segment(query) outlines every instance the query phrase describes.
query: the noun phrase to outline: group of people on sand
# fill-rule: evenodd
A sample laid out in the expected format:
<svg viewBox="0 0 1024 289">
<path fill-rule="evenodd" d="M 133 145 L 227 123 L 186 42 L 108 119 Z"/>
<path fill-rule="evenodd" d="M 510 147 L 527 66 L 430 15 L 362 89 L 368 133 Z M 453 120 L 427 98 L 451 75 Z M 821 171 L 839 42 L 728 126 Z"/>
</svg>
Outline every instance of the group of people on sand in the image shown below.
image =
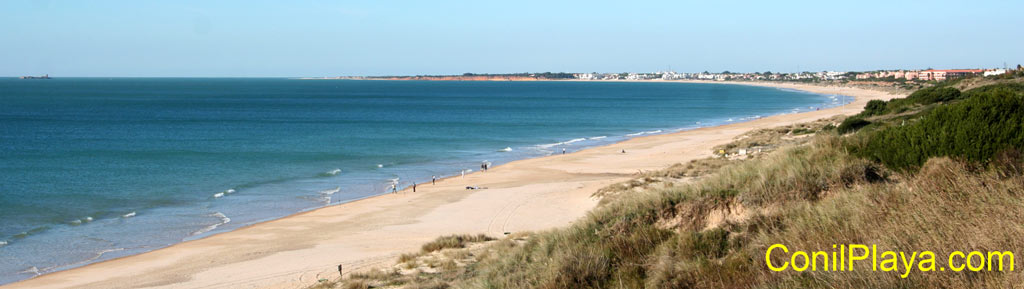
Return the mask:
<svg viewBox="0 0 1024 289">
<path fill-rule="evenodd" d="M 393 179 L 390 186 L 391 192 L 393 194 L 398 192 L 398 179 Z M 486 171 L 490 169 L 491 163 L 486 161 L 485 161 L 480 164 L 481 171 Z M 438 178 L 436 175 L 432 175 L 431 180 L 431 185 L 435 185 Z M 416 192 L 418 184 L 413 181 L 411 188 L 412 188 L 412 192 Z M 473 170 L 462 170 L 460 176 L 464 178 L 467 172 L 471 172 Z M 482 189 L 481 187 L 469 186 L 468 185 L 467 189 Z"/>
<path fill-rule="evenodd" d="M 399 179 L 393 179 L 391 185 L 391 190 L 393 194 L 398 192 L 397 189 L 398 182 L 397 180 Z M 436 185 L 437 176 L 433 174 L 431 181 L 431 185 Z M 414 182 L 413 181 L 411 188 L 412 188 L 412 192 L 416 192 L 418 183 Z"/>
<path fill-rule="evenodd" d="M 491 164 L 490 162 L 485 161 L 480 164 L 481 171 L 486 171 L 490 168 Z M 392 180 L 391 189 L 392 193 L 397 193 L 397 186 L 398 184 L 397 179 Z M 433 175 L 431 179 L 431 184 L 436 186 L 437 176 Z M 461 170 L 461 177 L 464 178 L 467 172 L 472 170 Z M 484 189 L 481 187 L 471 186 L 467 186 L 466 189 Z M 417 183 L 414 182 L 412 185 L 412 191 L 416 192 L 417 187 Z M 562 154 L 566 154 L 566 151 L 563 147 Z M 627 153 L 624 149 L 620 153 Z"/>
</svg>

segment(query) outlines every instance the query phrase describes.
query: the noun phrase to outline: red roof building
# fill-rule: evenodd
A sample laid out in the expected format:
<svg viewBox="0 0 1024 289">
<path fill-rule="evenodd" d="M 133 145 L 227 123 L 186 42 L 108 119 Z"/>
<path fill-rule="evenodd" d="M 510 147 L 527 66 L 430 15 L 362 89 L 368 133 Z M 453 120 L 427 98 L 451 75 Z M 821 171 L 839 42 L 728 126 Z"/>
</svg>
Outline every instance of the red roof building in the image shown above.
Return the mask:
<svg viewBox="0 0 1024 289">
<path fill-rule="evenodd" d="M 966 76 L 983 73 L 985 70 L 977 69 L 952 69 L 948 70 L 928 70 L 922 71 L 918 73 L 918 79 L 927 81 L 929 80 L 942 81 L 947 79 L 964 77 Z"/>
</svg>

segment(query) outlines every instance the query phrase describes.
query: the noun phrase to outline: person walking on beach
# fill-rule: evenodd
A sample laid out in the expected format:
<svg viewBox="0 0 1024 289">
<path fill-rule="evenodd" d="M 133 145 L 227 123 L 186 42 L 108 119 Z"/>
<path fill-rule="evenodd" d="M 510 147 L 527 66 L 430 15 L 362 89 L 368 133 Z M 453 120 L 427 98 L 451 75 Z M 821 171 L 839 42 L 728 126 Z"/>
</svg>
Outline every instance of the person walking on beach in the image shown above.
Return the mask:
<svg viewBox="0 0 1024 289">
<path fill-rule="evenodd" d="M 436 185 L 436 180 L 437 178 L 435 174 L 433 177 L 432 175 L 432 185 Z"/>
<path fill-rule="evenodd" d="M 417 184 L 414 182 L 412 185 L 412 190 L 415 194 L 416 191 L 416 188 Z"/>
<path fill-rule="evenodd" d="M 397 183 L 392 183 L 392 194 L 397 193 Z"/>
<path fill-rule="evenodd" d="M 562 148 L 562 153 L 563 155 L 566 154 L 566 149 L 564 148 Z"/>
</svg>

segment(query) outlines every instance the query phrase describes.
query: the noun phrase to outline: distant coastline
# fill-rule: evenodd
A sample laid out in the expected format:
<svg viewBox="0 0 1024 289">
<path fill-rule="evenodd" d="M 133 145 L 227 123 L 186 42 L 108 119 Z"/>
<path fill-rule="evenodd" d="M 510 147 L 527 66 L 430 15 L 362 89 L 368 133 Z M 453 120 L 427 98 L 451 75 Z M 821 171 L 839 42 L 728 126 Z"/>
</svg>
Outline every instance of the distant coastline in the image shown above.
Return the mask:
<svg viewBox="0 0 1024 289">
<path fill-rule="evenodd" d="M 599 73 L 595 72 L 587 73 L 552 72 L 532 73 L 466 73 L 459 75 L 353 76 L 319 77 L 303 77 L 298 79 L 393 80 L 446 81 L 691 81 L 714 82 L 764 82 L 821 85 L 833 85 L 838 84 L 865 87 L 887 87 L 910 91 L 933 85 L 940 81 L 969 78 L 978 76 L 991 77 L 1003 77 L 1024 73 L 1024 67 L 1019 66 L 1015 69 L 999 68 L 950 69 L 941 70 L 931 69 L 854 71 L 786 72 L 710 72 L 706 71 L 693 73 L 669 71 L 645 72 Z"/>
<path fill-rule="evenodd" d="M 427 75 L 405 76 L 350 76 L 328 77 L 307 77 L 298 79 L 340 79 L 363 80 L 421 80 L 444 81 L 527 81 L 550 80 L 577 80 L 575 74 L 567 73 L 528 73 L 506 74 L 478 74 L 468 73 L 461 75 Z"/>
<path fill-rule="evenodd" d="M 41 76 L 21 76 L 17 78 L 21 79 L 51 79 L 48 74 L 45 74 Z"/>
</svg>

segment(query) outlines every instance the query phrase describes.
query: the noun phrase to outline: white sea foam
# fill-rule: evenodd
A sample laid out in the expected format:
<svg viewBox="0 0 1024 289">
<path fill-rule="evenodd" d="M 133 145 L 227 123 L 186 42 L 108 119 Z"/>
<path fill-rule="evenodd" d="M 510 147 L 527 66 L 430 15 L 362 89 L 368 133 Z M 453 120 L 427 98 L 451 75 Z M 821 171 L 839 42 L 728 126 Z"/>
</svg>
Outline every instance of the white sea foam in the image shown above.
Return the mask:
<svg viewBox="0 0 1024 289">
<path fill-rule="evenodd" d="M 501 152 L 508 152 L 512 151 L 512 148 L 511 147 L 507 147 L 498 151 Z"/>
<path fill-rule="evenodd" d="M 6 246 L 9 243 L 6 241 L 0 241 L 0 247 Z"/>
<path fill-rule="evenodd" d="M 589 140 L 594 140 L 603 139 L 607 137 L 608 136 L 597 136 L 595 137 L 590 137 Z"/>
<path fill-rule="evenodd" d="M 331 195 L 336 193 L 340 191 L 340 186 L 333 189 L 325 190 L 319 192 L 319 194 L 327 195 Z"/>
<path fill-rule="evenodd" d="M 74 220 L 70 222 L 73 225 L 78 225 L 82 224 L 82 220 L 78 219 L 80 220 Z"/>
<path fill-rule="evenodd" d="M 73 265 L 77 265 L 90 262 L 100 258 L 103 254 L 125 250 L 125 248 L 115 248 L 113 249 L 107 249 L 97 252 L 95 256 L 86 260 L 72 264 Z"/>
<path fill-rule="evenodd" d="M 107 253 L 121 251 L 125 250 L 125 248 L 115 248 L 111 249 L 106 249 L 95 252 L 93 256 L 87 259 L 72 263 L 66 264 L 61 264 L 43 268 L 41 269 L 37 268 L 34 266 L 26 270 L 18 273 L 33 273 L 37 275 L 41 275 L 43 273 L 48 273 L 53 271 L 58 268 L 65 267 L 76 266 L 86 264 L 96 260 L 100 258 Z"/>
<path fill-rule="evenodd" d="M 341 173 L 341 169 L 337 169 L 337 168 L 335 169 L 330 171 L 325 174 L 330 175 L 336 175 L 340 173 Z"/>
<path fill-rule="evenodd" d="M 663 132 L 662 130 L 656 130 L 652 131 L 645 131 L 634 133 L 628 134 L 625 136 L 638 136 L 648 134 L 655 134 Z"/>
<path fill-rule="evenodd" d="M 136 212 L 134 211 L 131 212 L 123 215 L 121 216 L 124 218 L 130 218 L 136 216 Z"/>
<path fill-rule="evenodd" d="M 233 189 L 229 189 L 225 191 L 225 193 L 230 194 L 237 192 Z"/>
<path fill-rule="evenodd" d="M 20 271 L 17 273 L 31 273 L 37 276 L 41 274 L 39 270 L 36 266 L 31 266 L 31 267 L 26 269 L 26 270 Z"/>
<path fill-rule="evenodd" d="M 220 198 L 224 196 L 226 194 L 223 192 L 219 192 L 221 193 L 217 193 L 212 196 L 215 198 Z"/>
<path fill-rule="evenodd" d="M 576 138 L 568 141 L 562 143 L 564 144 L 569 144 L 577 142 L 584 141 L 587 139 L 585 138 Z"/>
<path fill-rule="evenodd" d="M 588 139 L 586 138 L 575 138 L 577 139 L 573 139 L 566 141 L 555 143 L 547 144 L 537 145 L 537 147 L 547 149 L 545 148 L 549 148 L 557 146 L 566 145 L 582 141 L 586 141 Z"/>
<path fill-rule="evenodd" d="M 94 219 L 90 216 L 86 216 L 83 220 L 85 222 L 92 222 L 93 220 Z"/>
<path fill-rule="evenodd" d="M 377 166 L 378 168 L 382 168 L 385 166 L 382 164 L 378 164 Z"/>
<path fill-rule="evenodd" d="M 231 222 L 231 219 L 222 213 L 220 212 L 216 212 L 210 216 L 220 218 L 220 222 L 207 226 L 190 234 L 194 236 L 208 232 L 213 230 L 220 226 Z"/>
</svg>

